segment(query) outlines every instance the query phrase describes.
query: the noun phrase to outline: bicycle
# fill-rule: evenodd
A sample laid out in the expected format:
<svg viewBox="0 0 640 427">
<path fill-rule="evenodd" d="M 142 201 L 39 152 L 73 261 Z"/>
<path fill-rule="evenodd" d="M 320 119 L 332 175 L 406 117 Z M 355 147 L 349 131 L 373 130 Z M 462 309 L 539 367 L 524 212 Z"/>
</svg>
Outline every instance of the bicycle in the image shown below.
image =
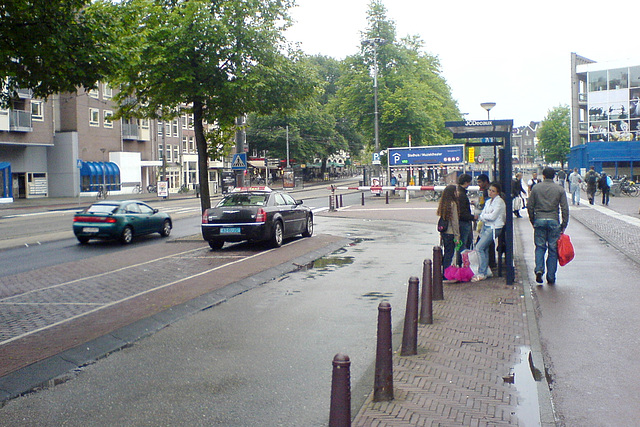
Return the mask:
<svg viewBox="0 0 640 427">
<path fill-rule="evenodd" d="M 150 193 L 157 193 L 157 189 L 156 185 L 150 184 L 147 187 L 147 192 Z"/>
<path fill-rule="evenodd" d="M 140 184 L 138 184 L 134 187 L 133 192 L 135 194 L 141 194 L 143 192 L 142 188 Z"/>
<path fill-rule="evenodd" d="M 107 199 L 108 195 L 108 190 L 105 185 L 104 187 L 99 188 L 96 197 L 97 200 L 101 200 Z"/>
<path fill-rule="evenodd" d="M 179 188 L 178 193 L 182 194 L 184 193 L 188 193 L 190 190 L 187 184 L 184 184 Z"/>
<path fill-rule="evenodd" d="M 442 196 L 442 192 L 434 190 L 428 190 L 424 195 L 425 200 L 428 202 L 438 202 Z"/>
<path fill-rule="evenodd" d="M 629 181 L 625 175 L 619 183 L 620 189 L 620 193 L 632 197 L 636 197 L 640 195 L 640 190 L 637 185 L 633 181 Z"/>
</svg>

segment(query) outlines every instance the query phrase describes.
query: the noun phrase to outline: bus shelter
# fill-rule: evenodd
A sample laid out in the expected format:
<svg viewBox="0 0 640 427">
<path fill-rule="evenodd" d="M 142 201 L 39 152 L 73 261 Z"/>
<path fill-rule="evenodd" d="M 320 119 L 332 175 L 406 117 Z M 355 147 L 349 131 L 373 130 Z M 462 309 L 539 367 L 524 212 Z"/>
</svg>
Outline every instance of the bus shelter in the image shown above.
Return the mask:
<svg viewBox="0 0 640 427">
<path fill-rule="evenodd" d="M 507 213 L 504 231 L 504 241 L 506 276 L 506 285 L 512 285 L 515 278 L 515 271 L 513 259 L 513 231 L 512 174 L 511 133 L 513 126 L 513 120 L 467 120 L 446 122 L 444 126 L 453 133 L 454 139 L 466 139 L 465 145 L 469 147 L 476 146 L 480 147 L 487 146 L 492 146 L 498 149 L 498 160 L 497 169 L 499 180 L 504 193 Z M 496 251 L 499 257 L 500 252 Z"/>
</svg>

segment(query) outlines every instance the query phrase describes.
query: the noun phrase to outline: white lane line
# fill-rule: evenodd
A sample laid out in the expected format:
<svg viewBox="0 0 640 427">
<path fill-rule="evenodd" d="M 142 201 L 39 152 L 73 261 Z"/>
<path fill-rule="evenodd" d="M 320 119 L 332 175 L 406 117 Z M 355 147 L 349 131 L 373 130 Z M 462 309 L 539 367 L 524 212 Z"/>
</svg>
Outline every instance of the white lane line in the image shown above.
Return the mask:
<svg viewBox="0 0 640 427">
<path fill-rule="evenodd" d="M 271 252 L 279 248 L 275 248 L 255 254 L 251 256 L 222 265 L 169 283 L 152 288 L 124 298 L 120 300 L 111 302 L 88 311 L 59 321 L 33 330 L 0 342 L 0 346 L 4 345 L 30 335 L 58 326 L 68 322 L 94 313 L 98 311 L 155 291 L 172 286 L 181 282 L 192 279 L 235 264 L 243 262 Z M 294 241 L 288 244 L 300 243 L 300 241 Z M 141 265 L 147 264 L 147 262 L 138 264 Z M 158 260 L 167 258 L 169 257 L 159 258 Z M 124 268 L 119 270 L 124 270 Z"/>
</svg>

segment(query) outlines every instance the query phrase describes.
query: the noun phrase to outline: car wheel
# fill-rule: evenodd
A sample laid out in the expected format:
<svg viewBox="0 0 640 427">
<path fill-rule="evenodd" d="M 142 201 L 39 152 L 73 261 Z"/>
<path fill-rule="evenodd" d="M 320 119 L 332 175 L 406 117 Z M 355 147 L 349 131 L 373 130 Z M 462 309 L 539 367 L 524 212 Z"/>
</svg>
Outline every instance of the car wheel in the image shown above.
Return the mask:
<svg viewBox="0 0 640 427">
<path fill-rule="evenodd" d="M 80 244 L 86 244 L 88 243 L 90 239 L 86 237 L 77 237 L 77 241 L 78 240 Z"/>
<path fill-rule="evenodd" d="M 282 224 L 280 221 L 276 221 L 273 226 L 272 235 L 270 240 L 271 246 L 276 248 L 282 246 L 284 234 L 284 232 Z"/>
<path fill-rule="evenodd" d="M 133 231 L 131 227 L 127 226 L 128 227 L 125 227 L 121 234 L 121 235 L 120 239 L 123 244 L 130 244 L 133 239 Z"/>
<path fill-rule="evenodd" d="M 309 214 L 306 220 L 306 227 L 302 234 L 303 237 L 311 237 L 313 234 L 313 216 Z"/>
<path fill-rule="evenodd" d="M 167 237 L 170 235 L 171 231 L 171 223 L 168 219 L 164 221 L 161 229 L 159 233 L 160 233 L 161 237 Z"/>
<path fill-rule="evenodd" d="M 222 240 L 211 240 L 213 241 L 208 241 L 209 245 L 212 250 L 219 250 L 223 247 L 224 243 L 224 241 Z"/>
</svg>

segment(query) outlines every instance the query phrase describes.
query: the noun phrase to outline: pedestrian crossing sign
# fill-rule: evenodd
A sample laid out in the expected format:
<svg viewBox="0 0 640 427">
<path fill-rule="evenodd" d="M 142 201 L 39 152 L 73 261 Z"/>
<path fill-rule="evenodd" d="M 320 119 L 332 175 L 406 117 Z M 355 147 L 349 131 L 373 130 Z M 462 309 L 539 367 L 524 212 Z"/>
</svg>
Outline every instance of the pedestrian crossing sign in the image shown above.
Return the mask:
<svg viewBox="0 0 640 427">
<path fill-rule="evenodd" d="M 233 155 L 232 166 L 232 170 L 246 170 L 247 168 L 247 162 L 246 153 L 238 153 Z"/>
</svg>

